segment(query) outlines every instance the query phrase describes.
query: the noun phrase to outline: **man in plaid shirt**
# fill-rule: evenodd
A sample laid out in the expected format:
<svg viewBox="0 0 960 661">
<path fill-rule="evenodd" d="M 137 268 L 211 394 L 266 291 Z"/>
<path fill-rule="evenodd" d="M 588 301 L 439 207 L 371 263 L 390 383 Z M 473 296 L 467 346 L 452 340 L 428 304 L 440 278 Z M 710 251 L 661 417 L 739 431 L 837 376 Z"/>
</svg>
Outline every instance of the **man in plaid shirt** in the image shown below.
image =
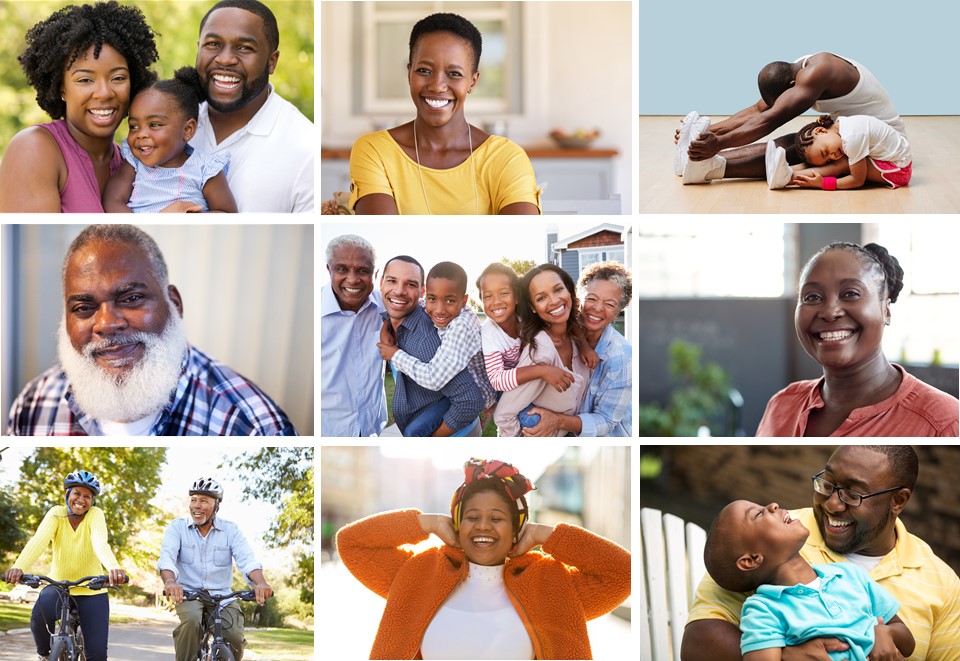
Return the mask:
<svg viewBox="0 0 960 661">
<path fill-rule="evenodd" d="M 388 319 L 398 348 L 421 362 L 430 362 L 441 343 L 438 332 L 427 312 L 418 304 L 424 289 L 424 274 L 422 266 L 412 257 L 402 255 L 389 260 L 385 266 L 381 282 L 381 292 L 385 309 L 384 318 Z M 396 374 L 393 410 L 394 417 L 402 434 L 418 416 L 447 398 L 450 405 L 443 414 L 441 423 L 432 436 L 449 436 L 466 428 L 470 429 L 469 435 L 479 435 L 479 425 L 475 425 L 479 412 L 483 410 L 485 402 L 483 394 L 467 367 L 463 367 L 438 390 L 429 390 L 401 372 Z"/>
<path fill-rule="evenodd" d="M 142 230 L 130 225 L 94 225 L 85 229 L 70 245 L 63 266 L 65 316 L 58 333 L 59 363 L 30 382 L 11 406 L 8 433 L 12 435 L 105 435 L 128 436 L 159 435 L 297 435 L 283 411 L 257 386 L 187 343 L 182 322 L 183 304 L 177 288 L 169 284 L 166 264 L 156 242 Z"/>
</svg>

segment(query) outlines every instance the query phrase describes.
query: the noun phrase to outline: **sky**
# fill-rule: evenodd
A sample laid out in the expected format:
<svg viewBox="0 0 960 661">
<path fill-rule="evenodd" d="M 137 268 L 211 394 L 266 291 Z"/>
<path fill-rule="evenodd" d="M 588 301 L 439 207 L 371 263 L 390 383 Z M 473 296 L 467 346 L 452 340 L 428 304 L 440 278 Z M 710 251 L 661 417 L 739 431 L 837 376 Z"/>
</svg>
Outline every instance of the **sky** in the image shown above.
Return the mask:
<svg viewBox="0 0 960 661">
<path fill-rule="evenodd" d="M 323 252 L 318 258 L 318 263 L 326 264 L 326 246 L 332 238 L 344 234 L 357 234 L 371 242 L 377 253 L 377 269 L 381 270 L 384 262 L 397 255 L 407 254 L 418 260 L 426 271 L 440 261 L 454 261 L 466 270 L 470 286 L 467 292 L 475 296 L 473 284 L 486 265 L 504 258 L 529 259 L 539 264 L 547 262 L 546 237 L 547 231 L 556 231 L 562 240 L 602 223 L 595 220 L 589 222 L 577 221 L 546 222 L 526 220 L 519 222 L 492 216 L 480 223 L 451 221 L 415 222 L 397 220 L 389 222 L 380 222 L 322 223 L 320 229 L 320 239 Z M 329 282 L 329 275 L 325 267 L 317 269 L 321 286 Z"/>
<path fill-rule="evenodd" d="M 189 488 L 195 480 L 201 477 L 213 477 L 223 486 L 225 494 L 220 510 L 220 515 L 239 524 L 244 534 L 269 577 L 268 568 L 282 561 L 282 555 L 278 552 L 267 548 L 262 540 L 271 520 L 277 512 L 277 507 L 272 503 L 261 500 L 254 502 L 241 500 L 242 485 L 232 470 L 216 468 L 227 458 L 242 454 L 243 450 L 225 450 L 221 447 L 191 445 L 187 447 L 167 447 L 167 463 L 161 469 L 161 485 L 154 503 L 177 501 L 183 503 L 176 515 L 187 516 L 186 506 Z M 0 464 L 0 487 L 15 483 L 19 476 L 19 470 L 22 460 L 32 452 L 33 448 L 11 448 L 2 452 Z M 107 483 L 105 476 L 97 476 L 102 482 Z M 0 450 L 5 446 L 0 441 Z"/>
</svg>

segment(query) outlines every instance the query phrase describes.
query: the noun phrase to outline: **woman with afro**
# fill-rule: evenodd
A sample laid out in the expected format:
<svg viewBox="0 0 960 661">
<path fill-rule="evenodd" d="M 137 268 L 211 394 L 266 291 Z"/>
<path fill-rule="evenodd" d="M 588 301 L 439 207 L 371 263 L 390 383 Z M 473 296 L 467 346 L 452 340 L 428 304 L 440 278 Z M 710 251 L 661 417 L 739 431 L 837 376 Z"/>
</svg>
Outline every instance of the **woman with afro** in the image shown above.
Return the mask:
<svg viewBox="0 0 960 661">
<path fill-rule="evenodd" d="M 126 115 L 133 96 L 156 78 L 149 68 L 158 59 L 153 32 L 139 9 L 112 1 L 64 7 L 32 27 L 26 34 L 26 49 L 18 58 L 29 82 L 36 91 L 37 102 L 53 121 L 24 129 L 12 139 L 0 164 L 0 212 L 60 212 L 103 213 L 102 194 L 107 181 L 123 162 L 113 139 L 116 130 Z"/>
</svg>

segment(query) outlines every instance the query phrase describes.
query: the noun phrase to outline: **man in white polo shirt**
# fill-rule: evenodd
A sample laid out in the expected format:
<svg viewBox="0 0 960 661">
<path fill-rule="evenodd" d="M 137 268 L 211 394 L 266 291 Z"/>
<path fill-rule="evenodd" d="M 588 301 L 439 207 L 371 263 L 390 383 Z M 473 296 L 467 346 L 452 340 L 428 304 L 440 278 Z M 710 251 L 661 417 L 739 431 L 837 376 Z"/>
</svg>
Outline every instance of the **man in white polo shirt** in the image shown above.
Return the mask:
<svg viewBox="0 0 960 661">
<path fill-rule="evenodd" d="M 222 0 L 213 6 L 201 21 L 196 66 L 207 95 L 207 102 L 201 104 L 197 133 L 190 145 L 202 152 L 228 151 L 231 155 L 226 175 L 240 212 L 272 212 L 291 213 L 312 212 L 314 208 L 314 125 L 292 104 L 278 95 L 269 81 L 279 58 L 279 33 L 276 18 L 269 8 L 257 0 Z"/>
</svg>

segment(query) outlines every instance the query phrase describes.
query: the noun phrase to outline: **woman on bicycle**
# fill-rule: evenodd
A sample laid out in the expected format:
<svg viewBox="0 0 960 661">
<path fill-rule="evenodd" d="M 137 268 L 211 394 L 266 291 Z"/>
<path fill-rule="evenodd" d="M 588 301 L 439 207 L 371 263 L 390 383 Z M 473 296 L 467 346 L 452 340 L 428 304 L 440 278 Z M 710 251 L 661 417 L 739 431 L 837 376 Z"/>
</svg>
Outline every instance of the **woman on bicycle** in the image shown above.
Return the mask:
<svg viewBox="0 0 960 661">
<path fill-rule="evenodd" d="M 613 542 L 577 526 L 562 523 L 552 526 L 529 522 L 525 495 L 534 487 L 515 467 L 500 461 L 471 459 L 464 466 L 464 481 L 453 495 L 450 516 L 407 509 L 372 515 L 344 527 L 337 534 L 337 547 L 343 564 L 363 584 L 387 600 L 370 659 L 592 659 L 586 622 L 614 609 L 630 595 L 631 553 Z M 407 547 L 425 540 L 433 533 L 445 544 L 417 553 Z"/>
<path fill-rule="evenodd" d="M 25 570 L 29 569 L 52 541 L 53 546 L 52 559 L 49 576 L 57 580 L 76 580 L 83 577 L 103 574 L 104 567 L 109 570 L 110 586 L 126 582 L 126 575 L 119 565 L 108 543 L 108 534 L 103 510 L 93 505 L 95 497 L 100 494 L 100 483 L 89 471 L 80 470 L 67 475 L 64 481 L 65 505 L 51 507 L 34 535 L 26 545 L 11 568 L 6 571 L 3 578 L 9 583 L 17 583 Z M 109 619 L 108 594 L 83 588 L 71 588 L 71 596 L 76 604 L 84 637 L 87 661 L 106 661 Z M 54 630 L 59 611 L 57 590 L 49 587 L 44 589 L 34 607 L 31 618 L 31 628 L 40 660 L 47 659 L 50 652 L 50 631 Z"/>
</svg>

